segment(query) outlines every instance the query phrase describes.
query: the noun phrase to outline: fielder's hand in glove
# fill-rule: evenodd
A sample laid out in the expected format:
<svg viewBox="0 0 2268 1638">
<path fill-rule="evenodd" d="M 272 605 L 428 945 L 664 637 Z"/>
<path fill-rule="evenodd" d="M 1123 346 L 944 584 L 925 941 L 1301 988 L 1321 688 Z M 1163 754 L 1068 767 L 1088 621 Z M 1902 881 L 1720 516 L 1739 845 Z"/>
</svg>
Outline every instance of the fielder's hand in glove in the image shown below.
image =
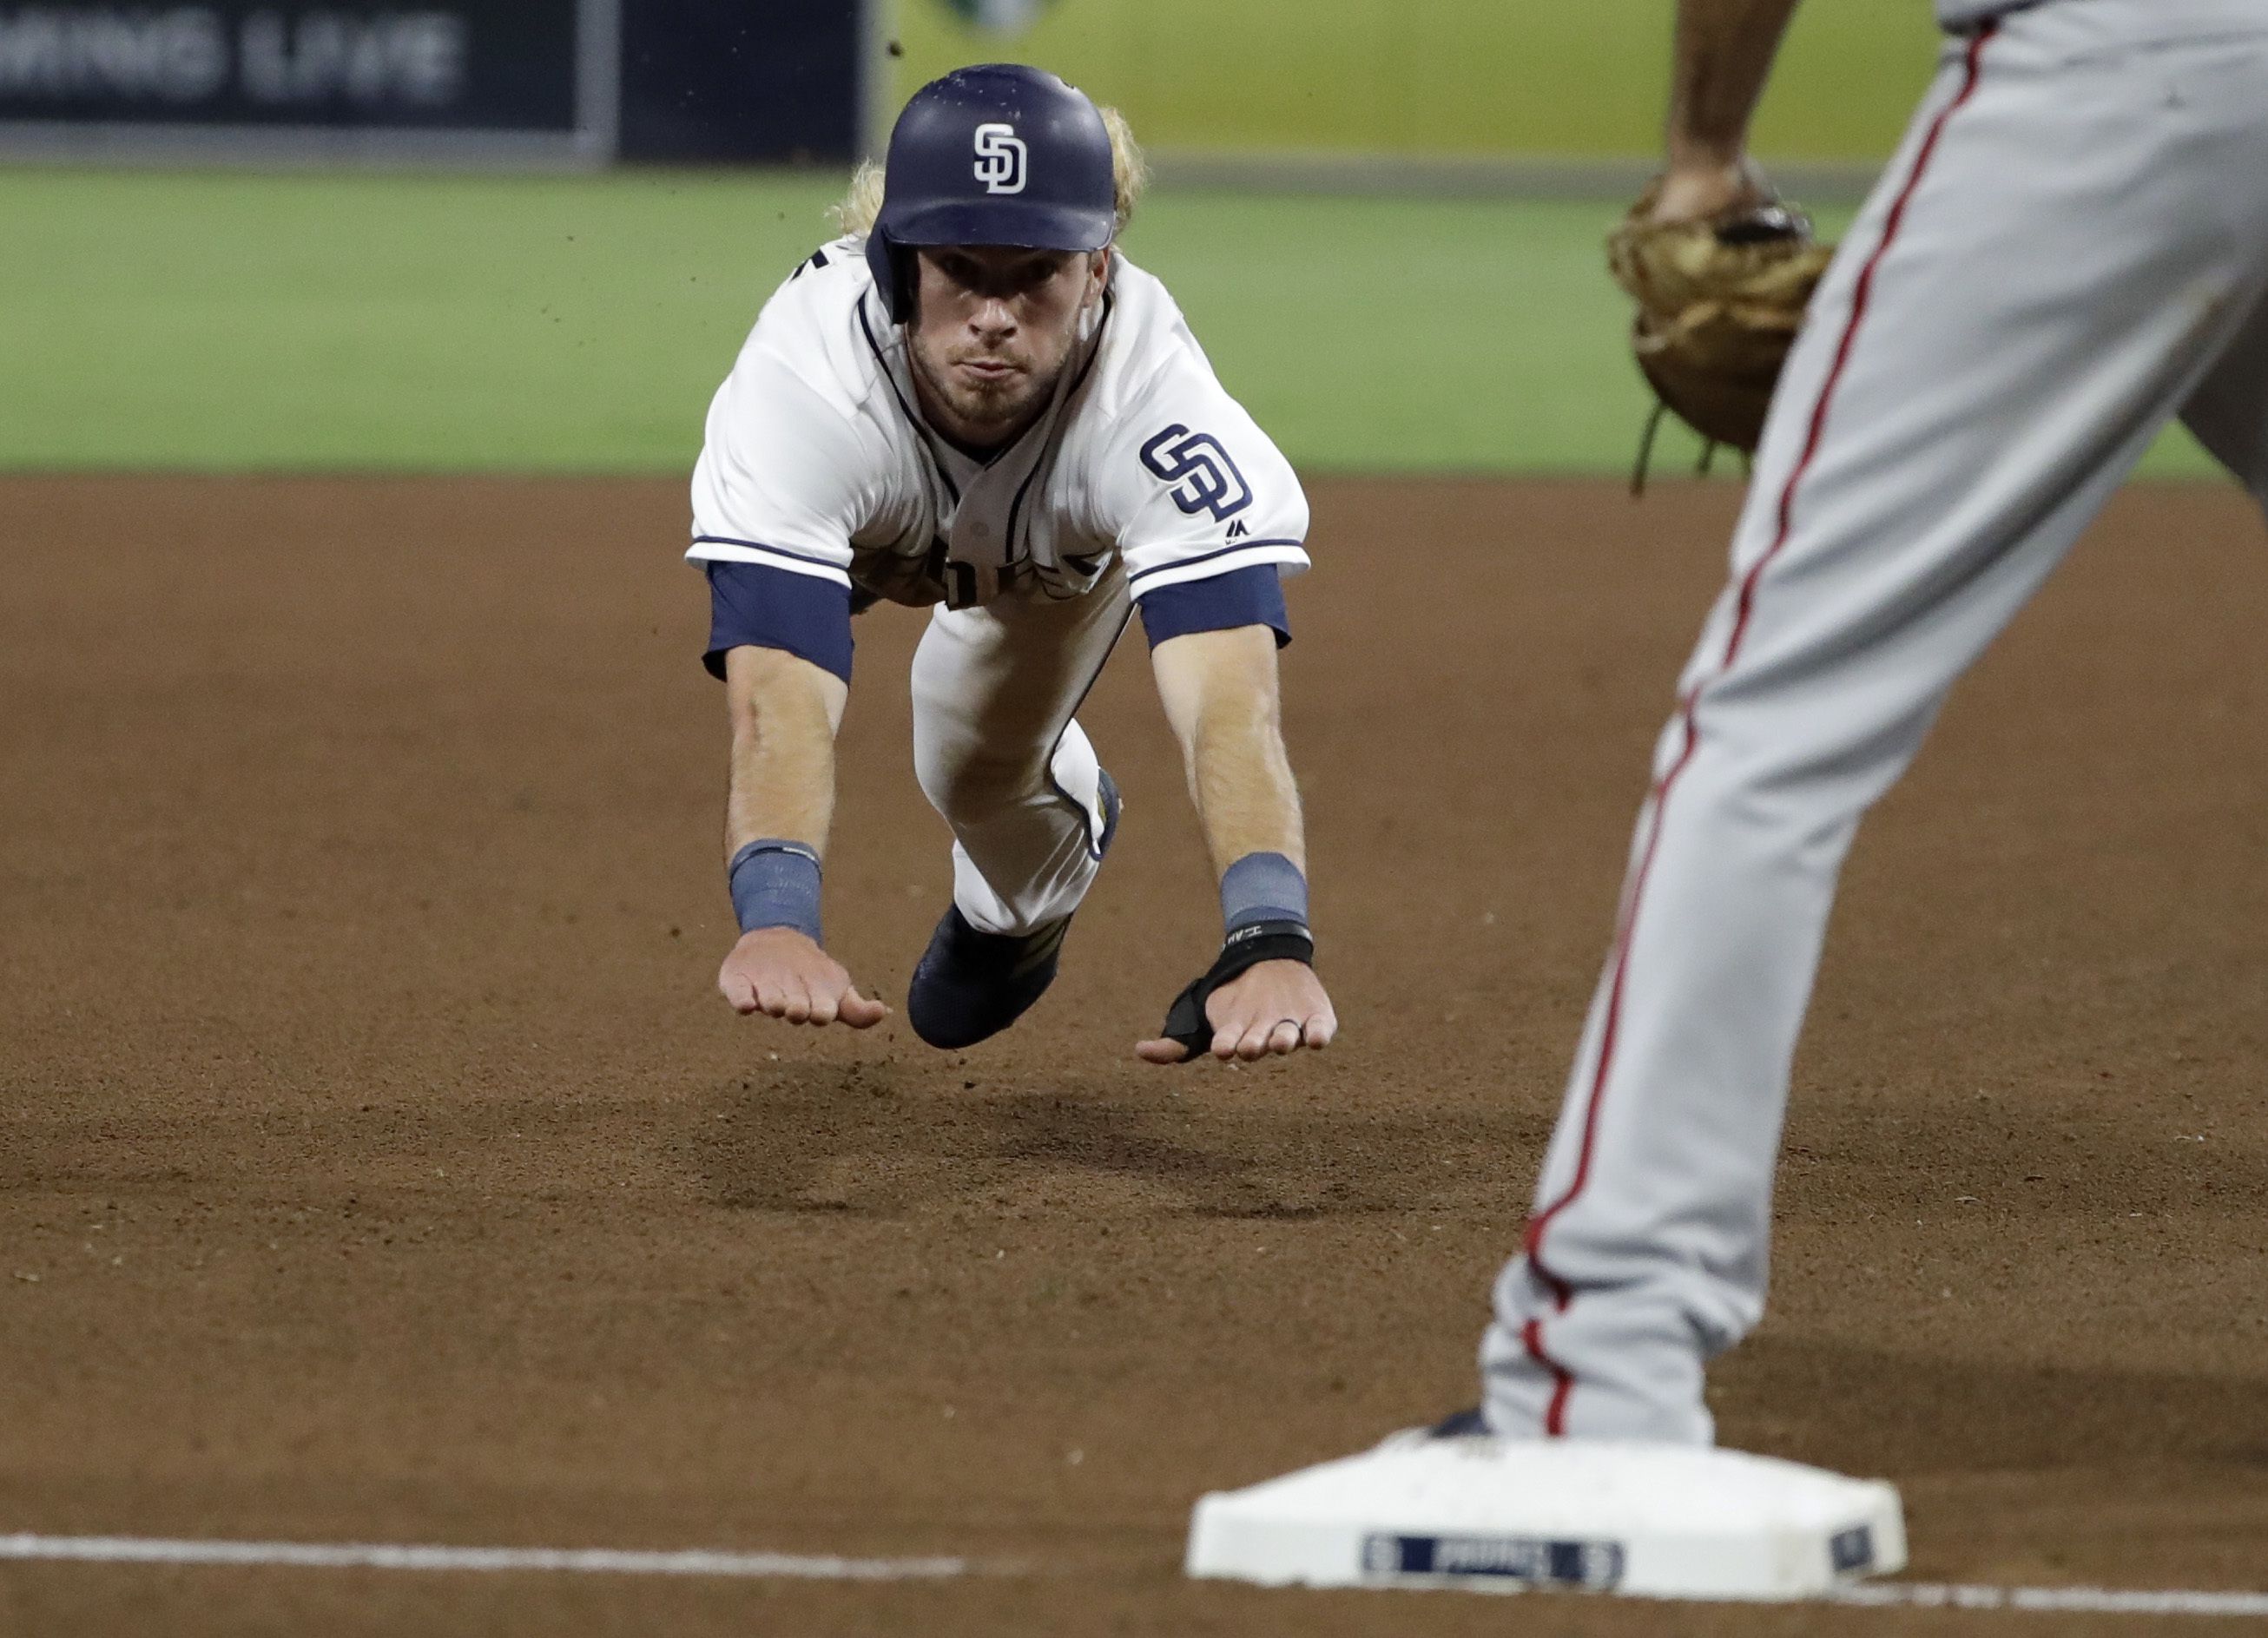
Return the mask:
<svg viewBox="0 0 2268 1638">
<path fill-rule="evenodd" d="M 1606 249 L 1612 275 L 1638 305 L 1631 338 L 1635 358 L 1661 403 L 1708 440 L 1752 452 L 1758 442 L 1771 397 L 1815 285 L 1832 257 L 1832 247 L 1815 241 L 1808 217 L 1774 200 L 1756 173 L 1744 167 L 1714 180 L 1672 174 L 1649 189 L 1609 237 Z"/>
<path fill-rule="evenodd" d="M 1336 1034 L 1336 1018 L 1326 991 L 1312 966 L 1313 940 L 1306 927 L 1297 922 L 1259 922 L 1231 935 L 1211 968 L 1184 989 L 1170 1009 L 1160 1037 L 1138 1045 L 1138 1055 L 1149 1063 L 1169 1064 L 1192 1061 L 1209 1053 L 1218 1060 L 1250 1060 L 1326 1047 Z"/>
</svg>

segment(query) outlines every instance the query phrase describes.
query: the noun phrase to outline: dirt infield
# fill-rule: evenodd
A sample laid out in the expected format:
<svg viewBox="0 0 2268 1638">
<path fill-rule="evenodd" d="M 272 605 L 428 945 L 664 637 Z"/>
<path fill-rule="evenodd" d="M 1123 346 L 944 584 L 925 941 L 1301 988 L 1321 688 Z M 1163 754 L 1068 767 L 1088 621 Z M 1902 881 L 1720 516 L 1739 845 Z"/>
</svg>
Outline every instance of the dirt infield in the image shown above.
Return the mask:
<svg viewBox="0 0 2268 1638">
<path fill-rule="evenodd" d="M 1294 590 L 1287 730 L 1308 797 L 1320 929 L 1345 1037 L 1323 1060 L 1248 1070 L 1157 1071 L 1130 1055 L 1215 936 L 1197 834 L 1137 641 L 1126 645 L 1084 716 L 1129 799 L 1128 821 L 1043 1008 L 996 1044 L 937 1055 L 895 1019 L 868 1038 L 818 1039 L 732 1017 L 710 988 L 729 929 L 716 848 L 724 737 L 675 484 L 9 480 L 0 496 L 0 1531 L 967 1554 L 1021 1573 L 930 1586 L 0 1565 L 0 1631 L 1465 1634 L 1512 1629 L 1507 1605 L 1452 1595 L 1275 1595 L 1182 1583 L 1175 1564 L 1189 1502 L 1467 1403 L 1488 1280 L 1513 1242 L 1608 924 L 1649 745 L 1719 568 L 1734 488 L 1367 483 L 1315 486 L 1317 572 Z M 1726 1441 L 1901 1481 L 1926 1578 L 2212 1588 L 2268 1582 L 2268 564 L 2248 504 L 2209 488 L 2131 492 L 1956 699 L 1918 768 L 1860 837 L 1798 1078 L 1772 1316 L 1713 1381 Z M 919 619 L 887 609 L 863 621 L 827 908 L 836 949 L 894 1004 L 948 888 L 945 835 L 912 783 L 903 675 Z M 1970 1613 L 1680 1612 L 1679 1632 L 1979 1631 L 2018 1619 Z M 1661 1612 L 1566 1598 L 1518 1610 L 1568 1633 L 1661 1632 Z"/>
</svg>

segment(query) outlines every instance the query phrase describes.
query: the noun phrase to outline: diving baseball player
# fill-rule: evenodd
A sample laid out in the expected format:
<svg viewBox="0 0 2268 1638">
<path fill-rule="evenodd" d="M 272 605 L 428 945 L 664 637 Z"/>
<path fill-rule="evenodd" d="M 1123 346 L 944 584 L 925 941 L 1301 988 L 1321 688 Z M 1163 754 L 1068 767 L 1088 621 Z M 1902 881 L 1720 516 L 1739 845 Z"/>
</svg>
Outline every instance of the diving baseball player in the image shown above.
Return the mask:
<svg viewBox="0 0 2268 1638">
<path fill-rule="evenodd" d="M 2176 415 L 2253 494 L 2268 498 L 2268 14 L 2260 0 L 1939 0 L 1950 47 L 1908 136 L 1818 287 L 1764 422 L 1725 591 L 1683 674 L 1632 848 L 1616 941 L 1591 1008 L 1524 1243 L 1497 1285 L 1478 1422 L 1498 1434 L 1711 1441 L 1703 1366 L 1757 1323 L 1764 1299 L 1771 1188 L 1791 1067 L 1840 868 L 1861 814 L 1909 765 L 1952 685 L 2039 585 L 2162 427 Z M 1640 215 L 1662 231 L 1716 224 L 1734 248 L 1764 196 L 1744 151 L 1749 120 L 1794 0 L 1681 0 L 1665 173 Z"/>
<path fill-rule="evenodd" d="M 1219 878 L 1225 943 L 1138 1054 L 1152 1063 L 1285 1054 L 1329 1044 L 1336 1018 L 1312 964 L 1300 806 L 1278 730 L 1277 648 L 1289 635 L 1280 577 L 1306 568 L 1307 503 L 1289 464 L 1219 383 L 1166 290 L 1115 247 L 1140 184 L 1140 158 L 1122 123 L 1051 74 L 992 64 L 950 73 L 917 92 L 895 123 L 883 170 L 864 168 L 843 211 L 846 236 L 817 250 L 770 299 L 712 407 L 693 486 L 693 560 L 706 570 L 713 608 L 706 665 L 725 681 L 732 737 L 725 853 L 740 934 L 718 978 L 733 1008 L 799 1024 L 870 1028 L 887 1013 L 823 947 L 820 882 L 834 795 L 834 743 L 852 672 L 852 616 L 880 599 L 933 609 L 912 668 L 914 758 L 920 785 L 952 831 L 954 893 L 909 983 L 909 1021 L 931 1046 L 965 1048 L 1011 1025 L 1052 981 L 1067 927 L 1114 838 L 1121 801 L 1073 714 L 1137 611 Z"/>
</svg>

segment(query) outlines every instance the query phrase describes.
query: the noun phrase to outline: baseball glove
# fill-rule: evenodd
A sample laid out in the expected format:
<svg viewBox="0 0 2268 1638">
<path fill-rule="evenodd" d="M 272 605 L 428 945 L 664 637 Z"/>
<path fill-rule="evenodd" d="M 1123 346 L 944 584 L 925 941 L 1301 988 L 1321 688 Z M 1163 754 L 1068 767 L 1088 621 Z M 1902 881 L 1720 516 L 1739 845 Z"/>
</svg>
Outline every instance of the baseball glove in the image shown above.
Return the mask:
<svg viewBox="0 0 2268 1638">
<path fill-rule="evenodd" d="M 1635 360 L 1661 403 L 1707 440 L 1753 453 L 1782 366 L 1834 247 L 1815 241 L 1806 215 L 1778 202 L 1736 208 L 1704 222 L 1662 226 L 1646 220 L 1654 199 L 1650 190 L 1615 229 L 1607 241 L 1609 266 L 1616 280 L 1639 305 L 1631 335 Z"/>
</svg>

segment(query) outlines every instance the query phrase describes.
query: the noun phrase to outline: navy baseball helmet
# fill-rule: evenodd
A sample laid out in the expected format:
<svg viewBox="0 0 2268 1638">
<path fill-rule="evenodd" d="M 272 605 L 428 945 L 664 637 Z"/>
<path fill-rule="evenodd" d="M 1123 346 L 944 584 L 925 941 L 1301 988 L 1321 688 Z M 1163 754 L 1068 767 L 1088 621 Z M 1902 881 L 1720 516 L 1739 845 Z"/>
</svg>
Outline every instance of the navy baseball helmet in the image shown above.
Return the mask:
<svg viewBox="0 0 2268 1638">
<path fill-rule="evenodd" d="M 909 101 L 894 126 L 886 159 L 884 199 L 866 246 L 868 261 L 895 323 L 908 320 L 913 313 L 911 248 L 936 245 L 993 245 L 1091 252 L 1108 246 L 1116 231 L 1116 192 L 1110 137 L 1098 108 L 1084 93 L 1046 71 L 1017 64 L 984 64 L 959 69 L 924 86 Z"/>
</svg>

